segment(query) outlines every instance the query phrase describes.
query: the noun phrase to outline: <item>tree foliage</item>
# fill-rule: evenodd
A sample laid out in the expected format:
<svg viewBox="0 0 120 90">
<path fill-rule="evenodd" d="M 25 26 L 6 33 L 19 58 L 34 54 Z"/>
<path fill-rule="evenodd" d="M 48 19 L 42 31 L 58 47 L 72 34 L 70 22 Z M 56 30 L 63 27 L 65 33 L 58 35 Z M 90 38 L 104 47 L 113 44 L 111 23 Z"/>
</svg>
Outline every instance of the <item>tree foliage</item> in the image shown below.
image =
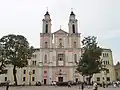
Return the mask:
<svg viewBox="0 0 120 90">
<path fill-rule="evenodd" d="M 83 51 L 82 55 L 78 64 L 77 71 L 83 75 L 84 76 L 89 76 L 90 78 L 94 75 L 92 74 L 98 73 L 103 69 L 102 66 L 102 61 L 100 59 L 101 54 L 102 50 L 98 45 L 98 43 L 96 41 L 96 37 L 92 36 L 87 36 L 89 37 L 85 37 L 82 42 L 83 46 L 83 50 L 81 51 Z"/>
<path fill-rule="evenodd" d="M 33 51 L 33 49 L 32 51 L 33 47 L 30 47 L 28 42 L 26 38 L 24 36 L 20 35 L 19 35 L 9 34 L 11 35 L 3 36 L 0 40 L 0 42 L 3 47 L 4 45 L 4 51 L 6 51 L 6 52 L 5 56 L 8 63 L 8 64 L 12 64 L 14 66 L 13 69 L 13 73 L 15 84 L 16 85 L 17 85 L 17 81 L 16 72 L 17 72 L 16 68 L 21 68 L 27 66 L 28 62 L 27 60 L 31 58 Z"/>
</svg>

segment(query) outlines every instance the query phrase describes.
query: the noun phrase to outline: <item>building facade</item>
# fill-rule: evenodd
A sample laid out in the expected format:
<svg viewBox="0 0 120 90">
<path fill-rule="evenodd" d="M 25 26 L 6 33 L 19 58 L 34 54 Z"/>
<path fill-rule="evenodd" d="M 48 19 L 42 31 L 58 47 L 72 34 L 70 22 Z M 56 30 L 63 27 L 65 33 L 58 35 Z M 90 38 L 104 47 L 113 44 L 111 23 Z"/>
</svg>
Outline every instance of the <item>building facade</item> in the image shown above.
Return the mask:
<svg viewBox="0 0 120 90">
<path fill-rule="evenodd" d="M 116 75 L 117 80 L 120 80 L 120 63 L 119 62 L 115 65 L 115 69 Z"/>
<path fill-rule="evenodd" d="M 79 61 L 81 54 L 80 35 L 80 33 L 78 33 L 78 23 L 76 17 L 75 19 L 75 15 L 72 11 L 69 18 L 68 28 L 69 26 L 69 32 L 63 31 L 65 30 L 60 29 L 57 31 L 53 33 L 51 33 L 51 20 L 50 15 L 47 11 L 43 20 L 43 30 L 41 34 L 40 32 L 40 56 L 41 64 L 43 79 L 44 84 L 49 83 L 50 83 L 52 79 L 52 81 L 61 81 L 65 82 L 69 80 L 74 80 L 78 81 L 79 79 L 79 75 L 73 72 L 76 72 L 76 63 Z"/>
<path fill-rule="evenodd" d="M 113 60 L 112 53 L 111 49 L 103 49 L 101 57 L 102 63 L 104 67 L 108 69 L 107 71 L 100 71 L 102 72 L 94 75 L 93 76 L 93 81 L 96 81 L 102 83 L 103 81 L 107 83 L 111 82 L 116 80 L 115 71 L 114 65 L 113 64 Z"/>
<path fill-rule="evenodd" d="M 34 84 L 38 81 L 42 82 L 42 84 L 48 84 L 52 82 L 53 81 L 59 81 L 63 82 L 70 81 L 75 81 L 73 82 L 82 81 L 83 79 L 83 77 L 79 74 L 77 73 L 76 68 L 77 67 L 76 63 L 80 61 L 79 60 L 81 56 L 81 51 L 82 51 L 80 42 L 81 40 L 81 35 L 78 31 L 78 21 L 76 18 L 74 13 L 72 12 L 70 13 L 68 25 L 68 32 L 65 31 L 60 28 L 60 29 L 55 32 L 52 33 L 51 30 L 51 20 L 49 12 L 46 12 L 45 16 L 44 14 L 44 19 L 42 20 L 43 24 L 42 33 L 40 33 L 40 48 L 36 49 L 35 50 L 35 51 L 32 58 L 29 60 L 28 61 L 28 66 L 20 69 L 17 69 L 17 74 L 18 84 Z M 101 59 L 103 62 L 104 66 L 108 68 L 108 71 L 106 72 L 102 72 L 93 76 L 92 81 L 97 81 L 99 82 L 108 81 L 112 82 L 111 81 L 115 80 L 115 71 L 113 65 L 112 51 L 109 49 L 103 49 L 102 56 L 101 54 Z M 8 73 L 6 74 L 0 75 L 0 81 L 5 81 L 10 80 L 12 84 L 13 83 L 14 83 L 12 71 L 13 67 L 12 65 L 8 65 L 7 67 L 8 69 Z"/>
</svg>

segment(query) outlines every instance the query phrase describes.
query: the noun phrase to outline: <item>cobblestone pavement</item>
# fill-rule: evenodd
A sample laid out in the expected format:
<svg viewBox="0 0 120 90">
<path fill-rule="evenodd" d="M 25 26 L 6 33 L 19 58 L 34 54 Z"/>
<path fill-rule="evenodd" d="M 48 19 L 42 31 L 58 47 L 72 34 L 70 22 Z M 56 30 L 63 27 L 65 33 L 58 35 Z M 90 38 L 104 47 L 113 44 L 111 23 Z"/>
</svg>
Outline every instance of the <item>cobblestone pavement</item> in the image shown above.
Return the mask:
<svg viewBox="0 0 120 90">
<path fill-rule="evenodd" d="M 9 90 L 82 90 L 78 88 L 80 87 L 78 86 L 74 86 L 70 88 L 66 87 L 61 87 L 55 86 L 57 87 L 51 86 L 20 86 L 16 87 L 10 87 Z M 105 88 L 99 87 L 98 90 L 120 90 L 120 88 L 112 88 L 114 87 Z M 6 87 L 0 87 L 0 90 L 6 90 Z M 93 90 L 91 86 L 90 88 L 86 88 L 83 90 Z"/>
</svg>

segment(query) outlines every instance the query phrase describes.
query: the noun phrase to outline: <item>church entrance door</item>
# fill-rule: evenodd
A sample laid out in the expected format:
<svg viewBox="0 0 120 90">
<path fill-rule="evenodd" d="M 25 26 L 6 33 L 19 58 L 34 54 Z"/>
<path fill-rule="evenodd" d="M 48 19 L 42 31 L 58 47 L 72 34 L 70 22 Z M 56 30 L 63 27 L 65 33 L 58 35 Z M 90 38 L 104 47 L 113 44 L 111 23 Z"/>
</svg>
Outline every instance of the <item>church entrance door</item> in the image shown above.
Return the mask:
<svg viewBox="0 0 120 90">
<path fill-rule="evenodd" d="M 44 84 L 46 84 L 47 80 L 45 78 L 44 80 Z"/>
<path fill-rule="evenodd" d="M 58 82 L 63 82 L 63 77 L 58 77 Z"/>
</svg>

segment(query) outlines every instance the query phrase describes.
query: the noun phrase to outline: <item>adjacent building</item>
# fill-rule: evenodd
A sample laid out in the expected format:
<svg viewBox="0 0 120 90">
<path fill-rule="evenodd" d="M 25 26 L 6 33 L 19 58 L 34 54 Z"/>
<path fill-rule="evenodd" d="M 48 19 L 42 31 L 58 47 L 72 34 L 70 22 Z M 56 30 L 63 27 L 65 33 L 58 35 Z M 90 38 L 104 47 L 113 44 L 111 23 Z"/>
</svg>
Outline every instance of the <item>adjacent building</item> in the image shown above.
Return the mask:
<svg viewBox="0 0 120 90">
<path fill-rule="evenodd" d="M 117 80 L 120 80 L 120 63 L 119 62 L 115 65 L 115 69 L 116 75 Z"/>
<path fill-rule="evenodd" d="M 67 30 L 62 30 L 61 28 L 55 32 L 52 33 L 51 30 L 51 19 L 48 10 L 44 16 L 44 19 L 41 21 L 43 22 L 42 31 L 40 34 L 40 48 L 36 48 L 34 53 L 32 57 L 32 59 L 28 60 L 29 63 L 27 67 L 20 69 L 17 70 L 17 74 L 18 84 L 34 84 L 38 81 L 42 82 L 42 84 L 48 84 L 52 82 L 53 81 L 59 81 L 63 82 L 70 81 L 75 81 L 73 82 L 82 81 L 83 79 L 83 77 L 79 74 L 77 73 L 76 68 L 77 67 L 76 63 L 79 62 L 79 58 L 80 60 L 82 50 L 80 40 L 81 42 L 81 34 L 78 28 L 78 20 L 77 20 L 73 11 L 70 14 L 68 24 L 68 32 L 65 31 Z M 111 82 L 115 80 L 115 72 L 113 64 L 112 51 L 109 49 L 103 49 L 102 56 L 101 54 L 101 59 L 103 62 L 104 66 L 108 68 L 108 71 L 106 72 L 102 72 L 93 76 L 92 80 L 100 82 L 107 81 Z M 12 74 L 12 70 L 13 66 L 12 65 L 8 65 L 7 67 L 8 69 L 8 73 L 0 76 L 0 80 L 2 81 L 6 81 L 9 80 L 14 83 L 13 77 Z"/>
<path fill-rule="evenodd" d="M 116 80 L 115 71 L 115 69 L 113 64 L 113 60 L 112 53 L 111 49 L 103 49 L 101 57 L 101 59 L 103 63 L 102 63 L 104 67 L 108 69 L 107 71 L 101 71 L 101 73 L 95 74 L 93 77 L 94 80 L 92 81 L 96 81 L 102 83 L 103 81 L 107 83 L 111 82 Z"/>
</svg>

